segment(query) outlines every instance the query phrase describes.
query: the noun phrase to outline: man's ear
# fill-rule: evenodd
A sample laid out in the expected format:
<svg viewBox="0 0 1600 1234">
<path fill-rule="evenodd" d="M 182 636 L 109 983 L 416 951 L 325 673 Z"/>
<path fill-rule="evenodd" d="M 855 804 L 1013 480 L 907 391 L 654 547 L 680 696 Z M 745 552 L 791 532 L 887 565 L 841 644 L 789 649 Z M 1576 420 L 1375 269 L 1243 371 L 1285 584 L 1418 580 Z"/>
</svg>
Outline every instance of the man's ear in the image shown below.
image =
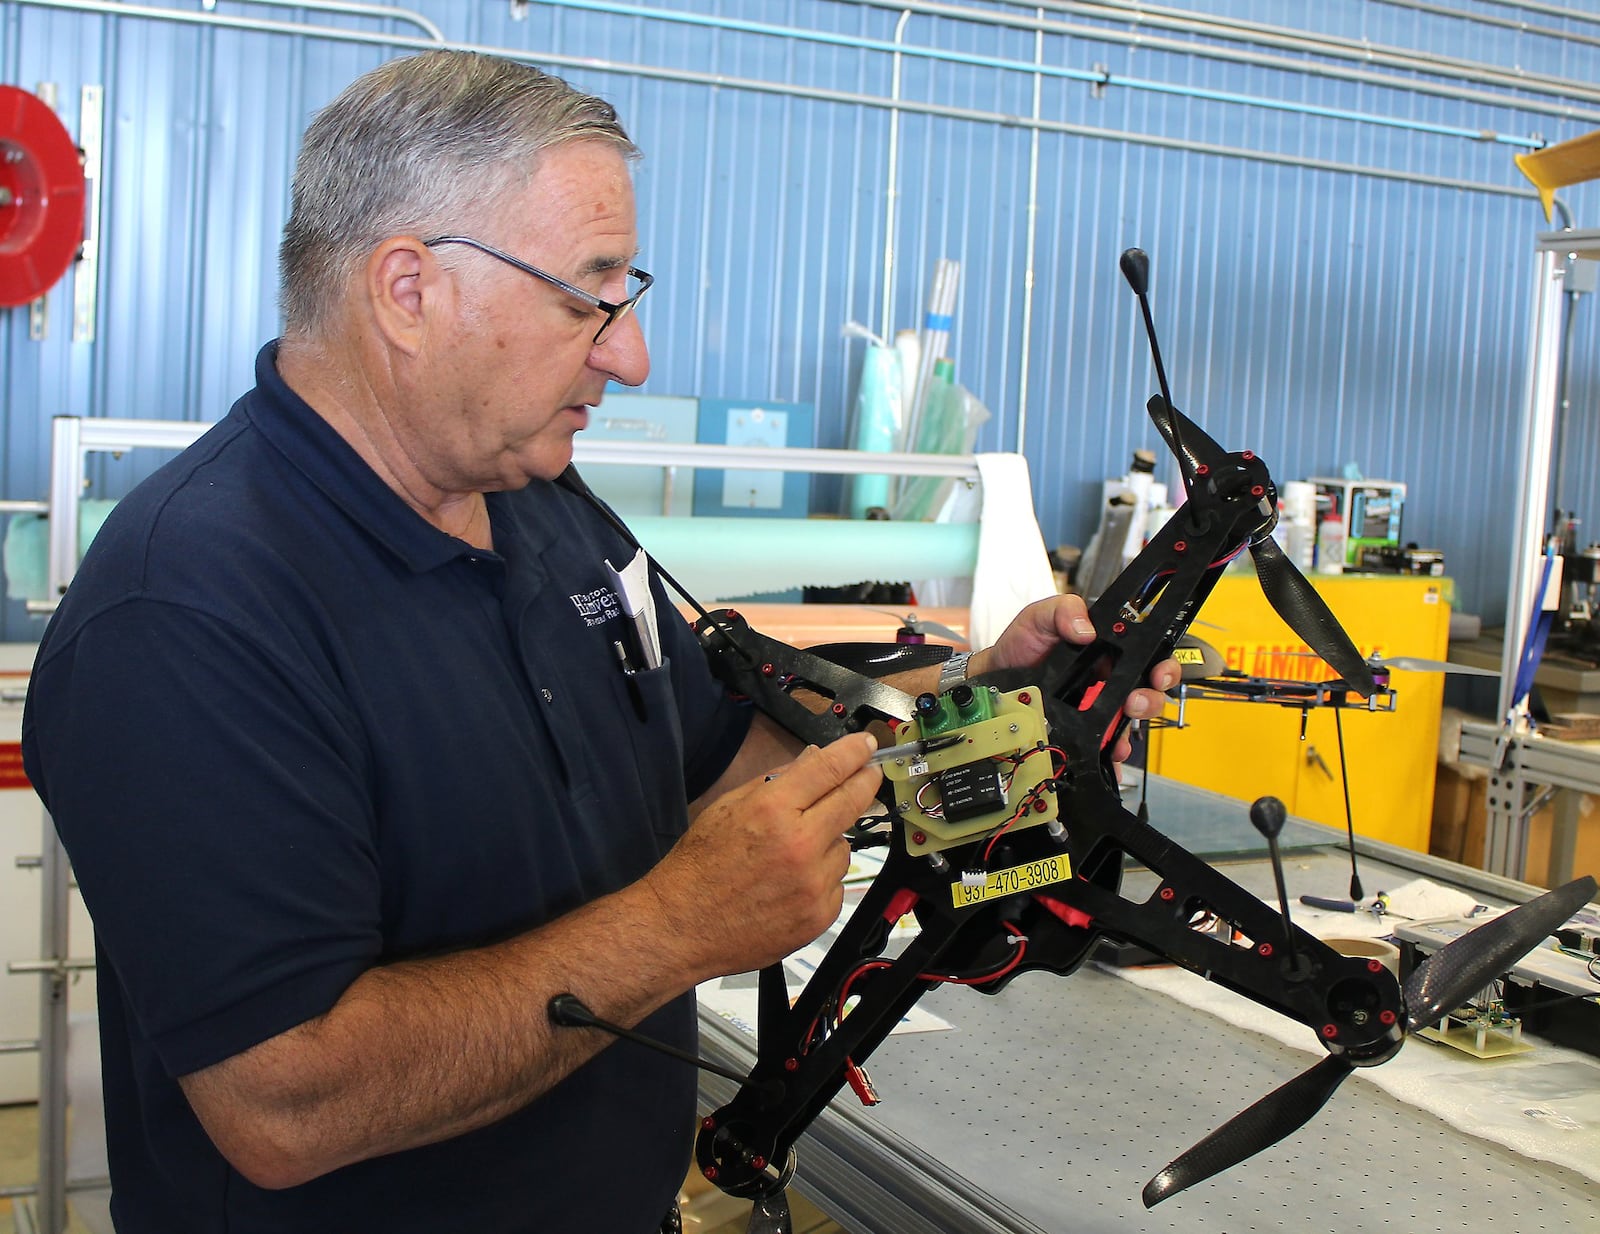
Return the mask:
<svg viewBox="0 0 1600 1234">
<path fill-rule="evenodd" d="M 390 345 L 407 355 L 416 355 L 423 343 L 429 314 L 438 310 L 443 284 L 442 272 L 431 251 L 417 237 L 397 236 L 384 240 L 369 256 L 365 265 L 365 290 L 373 322 Z"/>
</svg>

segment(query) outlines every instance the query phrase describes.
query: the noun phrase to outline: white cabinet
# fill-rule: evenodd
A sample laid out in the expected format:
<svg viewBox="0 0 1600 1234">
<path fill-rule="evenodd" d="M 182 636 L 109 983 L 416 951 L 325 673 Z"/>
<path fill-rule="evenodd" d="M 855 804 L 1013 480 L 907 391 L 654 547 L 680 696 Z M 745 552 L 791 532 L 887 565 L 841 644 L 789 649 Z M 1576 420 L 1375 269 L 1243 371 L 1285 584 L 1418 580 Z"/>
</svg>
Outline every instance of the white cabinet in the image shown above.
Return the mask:
<svg viewBox="0 0 1600 1234">
<path fill-rule="evenodd" d="M 22 710 L 21 698 L 35 650 L 32 644 L 0 644 L 0 1042 L 36 1041 L 40 1033 L 40 974 L 7 972 L 11 962 L 40 960 L 42 875 L 38 868 L 19 868 L 18 859 L 36 858 L 42 853 L 44 813 L 39 799 L 21 778 L 19 741 Z M 35 1101 L 38 1094 L 39 1058 L 36 1052 L 0 1052 L 0 1104 Z M 91 959 L 94 950 L 90 923 L 76 890 L 71 894 L 69 955 Z M 92 971 L 75 972 L 70 985 L 69 1010 L 91 1012 L 95 1009 L 95 978 Z"/>
</svg>

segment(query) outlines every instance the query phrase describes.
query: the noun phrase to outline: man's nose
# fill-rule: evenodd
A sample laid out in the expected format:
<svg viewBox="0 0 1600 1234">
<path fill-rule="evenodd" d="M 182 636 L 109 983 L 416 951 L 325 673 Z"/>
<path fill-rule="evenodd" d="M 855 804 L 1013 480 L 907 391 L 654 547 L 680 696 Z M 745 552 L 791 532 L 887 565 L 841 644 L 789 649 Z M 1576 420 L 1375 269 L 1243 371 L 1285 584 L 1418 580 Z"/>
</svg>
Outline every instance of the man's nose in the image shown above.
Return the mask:
<svg viewBox="0 0 1600 1234">
<path fill-rule="evenodd" d="M 620 384 L 628 386 L 639 386 L 646 380 L 650 367 L 648 349 L 637 314 L 631 312 L 611 326 L 600 342 L 592 347 L 589 362 Z"/>
</svg>

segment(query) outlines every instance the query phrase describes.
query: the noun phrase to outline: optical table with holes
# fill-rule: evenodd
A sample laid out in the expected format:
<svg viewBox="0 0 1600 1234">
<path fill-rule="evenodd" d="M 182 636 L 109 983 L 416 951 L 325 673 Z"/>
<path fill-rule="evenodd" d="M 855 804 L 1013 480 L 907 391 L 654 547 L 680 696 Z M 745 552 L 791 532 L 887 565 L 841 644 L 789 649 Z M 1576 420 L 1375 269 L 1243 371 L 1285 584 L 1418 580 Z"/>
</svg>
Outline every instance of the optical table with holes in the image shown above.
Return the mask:
<svg viewBox="0 0 1600 1234">
<path fill-rule="evenodd" d="M 852 1234 L 1097 1234 L 1358 1230 L 1451 1231 L 1504 1221 L 1524 1234 L 1600 1227 L 1600 1185 L 1576 1172 L 1469 1135 L 1353 1075 L 1308 1125 L 1260 1155 L 1147 1211 L 1139 1198 L 1143 1184 L 1179 1153 L 1314 1062 L 1314 1057 L 1123 979 L 1094 961 L 1069 978 L 1026 972 L 993 997 L 956 987 L 936 987 L 919 1004 L 953 1029 L 892 1035 L 866 1062 L 883 1104 L 867 1110 L 846 1086 L 800 1140 L 796 1187 Z M 1276 904 L 1272 872 L 1241 802 L 1151 776 L 1150 820 L 1254 893 Z M 1421 854 L 1356 837 L 1366 895 L 1422 876 L 1498 905 L 1519 902 L 1538 890 Z M 1351 863 L 1342 831 L 1291 819 L 1282 837 L 1291 907 L 1301 894 L 1344 897 Z M 702 1053 L 742 1071 L 753 1062 L 755 1041 L 701 1003 Z M 701 1112 L 717 1109 L 735 1092 L 730 1081 L 702 1073 Z M 1136 897 L 1155 889 L 1149 872 L 1130 867 L 1123 886 Z M 1403 1051 L 1448 1049 L 1412 1038 Z M 1494 1067 L 1463 1056 L 1465 1068 Z"/>
</svg>

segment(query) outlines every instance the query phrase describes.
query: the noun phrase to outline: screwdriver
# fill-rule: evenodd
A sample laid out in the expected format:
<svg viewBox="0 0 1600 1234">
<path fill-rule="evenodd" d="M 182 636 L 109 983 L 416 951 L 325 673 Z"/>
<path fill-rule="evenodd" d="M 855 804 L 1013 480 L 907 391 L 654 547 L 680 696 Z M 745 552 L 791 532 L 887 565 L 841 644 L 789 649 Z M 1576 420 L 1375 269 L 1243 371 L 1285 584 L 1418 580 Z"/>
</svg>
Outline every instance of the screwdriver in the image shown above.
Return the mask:
<svg viewBox="0 0 1600 1234">
<path fill-rule="evenodd" d="M 882 748 L 871 755 L 867 761 L 868 765 L 880 765 L 901 758 L 916 758 L 959 743 L 964 739 L 962 733 L 954 733 L 941 736 L 932 737 Z"/>
<path fill-rule="evenodd" d="M 1391 914 L 1387 894 L 1380 891 L 1371 906 L 1364 906 L 1349 900 L 1331 899 L 1307 895 L 1303 895 L 1299 897 L 1301 903 L 1311 907 L 1332 911 L 1353 913 L 1359 911 L 1366 911 L 1378 916 L 1392 915 L 1405 916 L 1401 914 Z"/>
</svg>

